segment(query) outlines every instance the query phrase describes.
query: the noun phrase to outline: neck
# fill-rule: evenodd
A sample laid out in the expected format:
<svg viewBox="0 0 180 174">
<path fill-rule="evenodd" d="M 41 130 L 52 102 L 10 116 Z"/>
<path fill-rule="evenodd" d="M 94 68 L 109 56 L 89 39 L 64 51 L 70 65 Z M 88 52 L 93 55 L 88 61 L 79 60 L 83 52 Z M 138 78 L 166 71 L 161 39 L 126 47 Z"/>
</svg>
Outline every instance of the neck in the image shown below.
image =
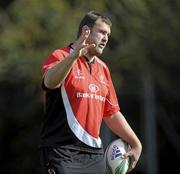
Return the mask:
<svg viewBox="0 0 180 174">
<path fill-rule="evenodd" d="M 90 61 L 88 62 L 92 62 L 94 60 L 95 56 L 94 55 L 92 56 L 87 53 L 83 55 Z"/>
</svg>

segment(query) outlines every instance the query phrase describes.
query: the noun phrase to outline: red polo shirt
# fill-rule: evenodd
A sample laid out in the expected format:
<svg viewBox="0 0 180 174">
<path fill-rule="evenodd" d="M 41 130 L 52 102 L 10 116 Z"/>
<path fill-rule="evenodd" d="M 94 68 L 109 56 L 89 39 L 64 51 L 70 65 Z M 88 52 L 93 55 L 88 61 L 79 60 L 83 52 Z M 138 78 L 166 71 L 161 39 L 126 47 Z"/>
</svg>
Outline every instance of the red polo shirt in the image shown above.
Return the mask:
<svg viewBox="0 0 180 174">
<path fill-rule="evenodd" d="M 56 107 L 57 113 L 56 117 L 60 117 L 59 121 L 63 120 L 65 116 L 66 118 L 67 124 L 71 131 L 75 136 L 79 140 L 89 146 L 99 148 L 102 146 L 101 140 L 99 137 L 100 127 L 103 117 L 110 116 L 118 111 L 119 109 L 118 101 L 116 95 L 108 68 L 98 57 L 95 57 L 91 64 L 89 64 L 86 58 L 82 56 L 77 59 L 74 63 L 69 73 L 66 78 L 59 86 L 55 91 L 60 91 L 55 95 L 60 95 L 60 99 L 58 100 L 64 103 L 60 105 L 64 107 L 58 106 L 56 96 L 54 96 L 54 102 L 51 98 L 50 102 L 46 102 L 46 112 L 45 114 L 49 119 L 52 114 L 50 106 Z M 47 69 L 52 67 L 63 60 L 69 55 L 72 50 L 70 47 L 66 47 L 59 49 L 55 50 L 45 61 L 42 67 L 42 72 L 43 77 Z M 58 110 L 64 110 L 65 115 L 61 114 Z M 54 90 L 47 90 L 46 93 L 52 93 Z M 60 128 L 64 131 L 63 128 L 63 127 Z M 48 124 L 48 121 L 45 122 Z M 58 122 L 55 124 L 59 124 Z"/>
</svg>

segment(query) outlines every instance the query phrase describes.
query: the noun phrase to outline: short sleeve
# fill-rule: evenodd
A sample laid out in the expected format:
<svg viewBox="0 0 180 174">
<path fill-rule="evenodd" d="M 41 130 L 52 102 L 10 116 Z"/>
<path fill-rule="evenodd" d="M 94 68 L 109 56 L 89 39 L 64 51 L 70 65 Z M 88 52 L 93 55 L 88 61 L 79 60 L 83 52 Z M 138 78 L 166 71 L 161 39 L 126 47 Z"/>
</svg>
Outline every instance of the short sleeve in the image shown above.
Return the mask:
<svg viewBox="0 0 180 174">
<path fill-rule="evenodd" d="M 42 71 L 43 78 L 44 76 L 44 75 L 47 69 L 51 68 L 52 67 L 64 59 L 64 56 L 61 50 L 55 50 L 44 62 L 42 66 L 41 73 Z"/>
<path fill-rule="evenodd" d="M 62 61 L 65 57 L 62 50 L 58 49 L 59 50 L 56 50 L 53 52 L 52 53 L 44 62 L 41 69 L 42 75 L 42 89 L 46 90 L 50 90 L 45 86 L 44 82 L 44 78 L 46 71 L 50 68 L 54 66 L 58 63 Z"/>
<path fill-rule="evenodd" d="M 120 108 L 118 102 L 117 96 L 113 85 L 109 70 L 107 70 L 108 86 L 109 90 L 108 88 L 108 96 L 107 94 L 105 103 L 104 112 L 104 116 L 110 116 L 114 114 L 120 110 Z"/>
</svg>

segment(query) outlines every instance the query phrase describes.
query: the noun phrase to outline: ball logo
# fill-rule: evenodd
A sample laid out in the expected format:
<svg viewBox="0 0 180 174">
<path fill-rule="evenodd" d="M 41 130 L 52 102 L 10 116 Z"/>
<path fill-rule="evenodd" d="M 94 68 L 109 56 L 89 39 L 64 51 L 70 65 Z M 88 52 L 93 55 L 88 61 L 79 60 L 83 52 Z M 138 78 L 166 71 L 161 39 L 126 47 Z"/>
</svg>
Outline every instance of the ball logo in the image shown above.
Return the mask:
<svg viewBox="0 0 180 174">
<path fill-rule="evenodd" d="M 120 157 L 121 155 L 122 157 L 122 153 L 119 147 L 115 145 L 114 145 L 112 150 L 111 159 L 112 160 L 114 160 Z"/>
<path fill-rule="evenodd" d="M 98 86 L 94 84 L 90 84 L 89 86 L 89 90 L 93 93 L 95 93 L 99 91 L 99 87 Z"/>
</svg>

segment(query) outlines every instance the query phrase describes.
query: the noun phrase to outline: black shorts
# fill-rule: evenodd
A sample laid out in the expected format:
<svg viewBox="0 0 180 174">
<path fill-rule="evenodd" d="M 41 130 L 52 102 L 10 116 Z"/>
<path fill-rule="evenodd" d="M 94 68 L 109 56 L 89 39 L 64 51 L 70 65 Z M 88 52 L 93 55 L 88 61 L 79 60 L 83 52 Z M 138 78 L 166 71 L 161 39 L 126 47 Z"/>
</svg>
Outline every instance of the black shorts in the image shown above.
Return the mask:
<svg viewBox="0 0 180 174">
<path fill-rule="evenodd" d="M 105 174 L 105 162 L 104 164 L 103 154 L 99 154 L 70 149 L 46 147 L 47 148 L 44 147 L 40 149 L 40 155 L 43 172 L 43 174 Z"/>
</svg>

